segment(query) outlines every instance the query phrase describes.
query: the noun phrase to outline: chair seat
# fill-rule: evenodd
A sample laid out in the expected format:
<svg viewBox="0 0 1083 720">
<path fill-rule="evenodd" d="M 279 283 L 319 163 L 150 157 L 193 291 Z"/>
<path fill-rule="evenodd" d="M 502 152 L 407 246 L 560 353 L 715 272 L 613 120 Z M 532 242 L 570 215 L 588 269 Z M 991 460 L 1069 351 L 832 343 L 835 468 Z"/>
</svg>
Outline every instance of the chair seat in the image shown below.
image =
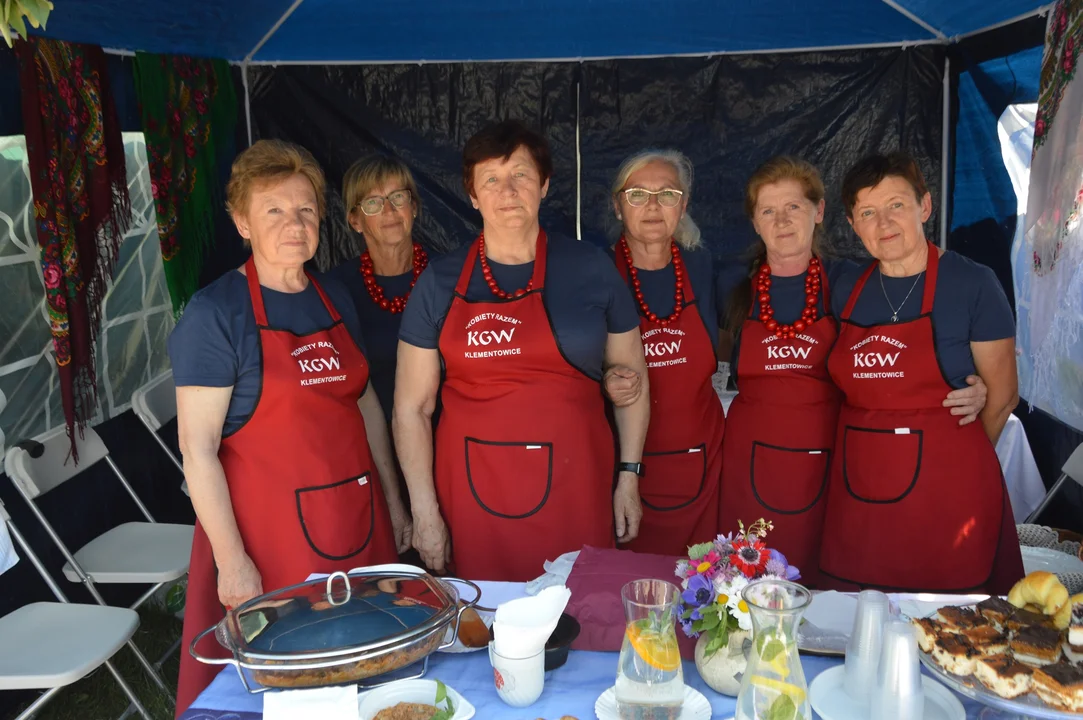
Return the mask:
<svg viewBox="0 0 1083 720">
<path fill-rule="evenodd" d="M 95 583 L 162 583 L 182 577 L 188 570 L 195 526 L 176 524 L 130 522 L 115 527 L 89 543 L 74 554 L 77 562 Z M 70 581 L 79 582 L 79 577 L 70 564 L 66 563 L 62 571 Z"/>
<path fill-rule="evenodd" d="M 130 609 L 92 605 L 39 602 L 24 606 L 0 619 L 0 690 L 53 688 L 70 684 L 84 677 L 114 655 L 133 635 L 140 621 L 137 613 Z"/>
</svg>

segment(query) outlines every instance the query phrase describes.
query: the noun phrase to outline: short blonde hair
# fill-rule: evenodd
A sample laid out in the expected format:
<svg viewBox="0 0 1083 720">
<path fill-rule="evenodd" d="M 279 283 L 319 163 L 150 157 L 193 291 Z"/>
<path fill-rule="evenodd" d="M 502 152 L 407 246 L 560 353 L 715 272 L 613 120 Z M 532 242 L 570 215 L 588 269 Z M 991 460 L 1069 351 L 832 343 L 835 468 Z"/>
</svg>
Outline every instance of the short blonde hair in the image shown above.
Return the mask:
<svg viewBox="0 0 1083 720">
<path fill-rule="evenodd" d="M 679 151 L 671 149 L 647 149 L 633 155 L 623 161 L 618 170 L 611 189 L 612 198 L 615 200 L 632 174 L 652 162 L 663 162 L 672 166 L 677 172 L 679 188 L 684 194 L 683 199 L 686 203 L 690 200 L 694 174 L 693 164 L 689 158 Z M 682 216 L 674 233 L 674 240 L 683 248 L 694 249 L 702 246 L 701 231 L 686 211 Z"/>
<path fill-rule="evenodd" d="M 406 189 L 410 191 L 414 207 L 420 217 L 421 203 L 416 183 L 408 166 L 399 159 L 383 155 L 373 155 L 356 160 L 347 171 L 343 179 L 342 196 L 348 214 L 352 212 L 363 199 L 381 185 L 393 180 L 398 182 Z"/>
<path fill-rule="evenodd" d="M 226 207 L 231 214 L 242 215 L 247 212 L 253 192 L 285 180 L 298 173 L 311 181 L 316 196 L 319 218 L 324 218 L 326 206 L 325 192 L 326 184 L 324 173 L 311 153 L 301 146 L 281 140 L 259 140 L 236 157 L 232 165 L 231 174 L 226 190 Z"/>
</svg>

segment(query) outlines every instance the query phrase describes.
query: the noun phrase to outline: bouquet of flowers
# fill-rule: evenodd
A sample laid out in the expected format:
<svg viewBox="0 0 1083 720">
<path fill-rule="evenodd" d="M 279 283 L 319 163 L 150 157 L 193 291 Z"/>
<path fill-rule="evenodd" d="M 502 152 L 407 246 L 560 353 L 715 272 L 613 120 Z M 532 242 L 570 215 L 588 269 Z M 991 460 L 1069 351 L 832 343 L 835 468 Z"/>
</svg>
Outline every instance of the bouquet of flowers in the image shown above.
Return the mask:
<svg viewBox="0 0 1083 720">
<path fill-rule="evenodd" d="M 763 539 L 774 526 L 761 518 L 746 529 L 739 520 L 739 532 L 718 536 L 714 541 L 689 547 L 688 558 L 679 561 L 676 570 L 683 590 L 679 609 L 681 626 L 687 636 L 693 638 L 705 635 L 709 638 L 704 653 L 707 658 L 727 645 L 731 630 L 752 630 L 752 625 L 748 607 L 742 597 L 742 589 L 752 581 L 766 577 L 773 577 L 793 581 L 801 577 L 798 568 L 790 565 L 781 553 L 766 546 Z"/>
</svg>

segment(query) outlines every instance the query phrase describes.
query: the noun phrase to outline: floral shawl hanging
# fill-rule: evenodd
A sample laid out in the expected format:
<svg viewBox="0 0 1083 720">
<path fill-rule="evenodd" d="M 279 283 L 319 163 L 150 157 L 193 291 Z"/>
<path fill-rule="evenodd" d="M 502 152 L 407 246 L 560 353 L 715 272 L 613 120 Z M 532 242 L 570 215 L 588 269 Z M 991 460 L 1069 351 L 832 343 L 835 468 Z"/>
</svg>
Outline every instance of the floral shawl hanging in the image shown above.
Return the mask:
<svg viewBox="0 0 1083 720">
<path fill-rule="evenodd" d="M 141 108 L 165 274 L 175 313 L 179 313 L 198 286 L 205 252 L 213 239 L 217 209 L 223 206 L 220 163 L 232 161 L 236 110 L 236 100 L 228 63 L 224 61 L 138 53 L 135 62 L 136 86 Z"/>
<path fill-rule="evenodd" d="M 105 56 L 100 48 L 35 37 L 15 43 L 19 65 L 23 116 L 42 270 L 66 424 L 77 461 L 73 430 L 84 427 L 94 416 L 97 405 L 97 380 L 95 372 L 95 341 L 100 328 L 102 307 L 124 235 L 131 221 L 123 142 L 110 91 Z"/>
</svg>

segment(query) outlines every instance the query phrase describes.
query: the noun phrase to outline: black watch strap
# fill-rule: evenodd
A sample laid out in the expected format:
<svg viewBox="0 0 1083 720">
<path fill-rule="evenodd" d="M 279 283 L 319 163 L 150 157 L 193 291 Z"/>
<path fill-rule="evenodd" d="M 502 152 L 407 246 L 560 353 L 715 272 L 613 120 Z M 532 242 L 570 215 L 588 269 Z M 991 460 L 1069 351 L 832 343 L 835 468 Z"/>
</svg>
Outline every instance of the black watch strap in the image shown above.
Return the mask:
<svg viewBox="0 0 1083 720">
<path fill-rule="evenodd" d="M 633 463 L 629 462 L 619 462 L 617 468 L 618 472 L 630 472 L 635 474 L 638 476 L 642 476 L 644 471 L 644 466 L 642 462 Z"/>
</svg>

